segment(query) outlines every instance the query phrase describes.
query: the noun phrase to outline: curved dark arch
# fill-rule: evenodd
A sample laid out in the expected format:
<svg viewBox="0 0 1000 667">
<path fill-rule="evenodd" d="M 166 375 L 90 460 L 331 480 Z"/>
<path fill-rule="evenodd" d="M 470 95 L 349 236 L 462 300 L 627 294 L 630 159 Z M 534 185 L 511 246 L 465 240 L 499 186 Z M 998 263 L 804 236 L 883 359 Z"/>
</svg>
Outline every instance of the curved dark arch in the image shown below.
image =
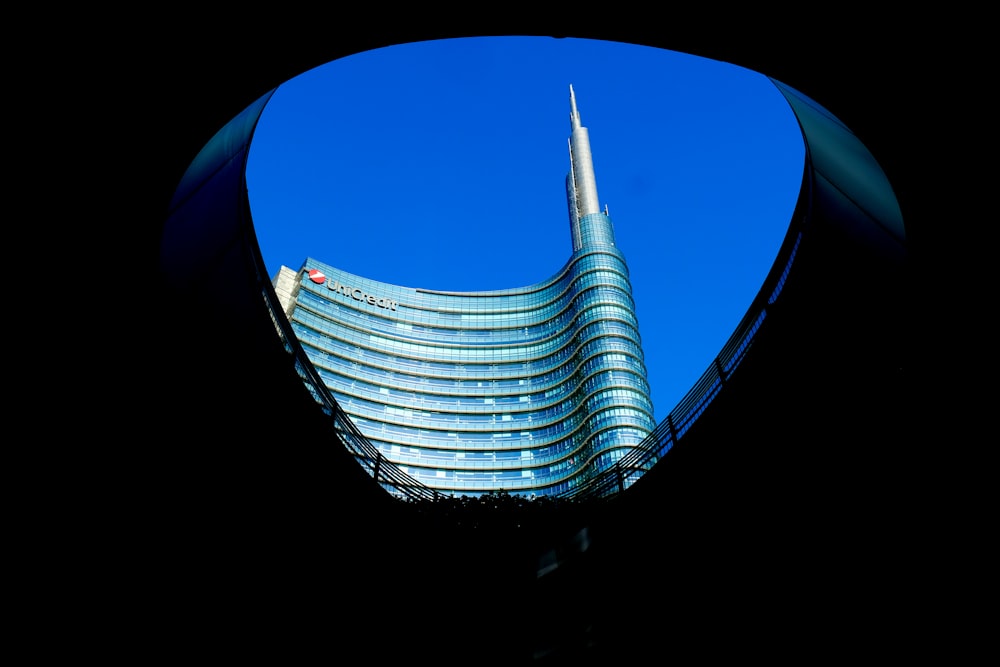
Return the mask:
<svg viewBox="0 0 1000 667">
<path fill-rule="evenodd" d="M 840 284 L 839 291 L 848 292 L 856 310 L 868 299 L 880 309 L 896 307 L 883 292 L 885 276 L 868 267 L 874 260 L 898 272 L 905 255 L 905 232 L 900 211 L 888 180 L 866 147 L 830 111 L 785 84 L 772 80 L 789 104 L 800 127 L 806 148 L 804 175 L 795 211 L 783 244 L 759 294 L 715 362 L 638 451 L 588 489 L 577 489 L 573 497 L 615 494 L 636 481 L 659 460 L 693 427 L 770 324 L 769 315 L 782 302 L 780 296 L 802 250 L 818 243 L 827 243 L 852 272 L 865 277 L 867 284 Z M 227 341 L 252 340 L 273 334 L 279 338 L 318 408 L 330 417 L 331 431 L 325 439 L 342 437 L 345 446 L 385 488 L 402 497 L 432 497 L 436 494 L 393 468 L 361 434 L 331 396 L 297 342 L 272 290 L 255 238 L 247 193 L 246 165 L 255 126 L 275 89 L 262 96 L 222 128 L 196 157 L 175 191 L 161 242 L 161 270 L 168 287 L 186 294 L 187 305 L 212 313 L 217 331 L 228 325 Z M 240 353 L 242 359 L 261 359 L 274 345 Z M 832 306 L 844 308 L 836 294 L 826 294 Z M 846 309 L 837 316 L 853 320 L 859 315 Z M 240 383 L 245 391 L 266 392 L 266 385 L 254 390 L 250 384 Z M 231 355 L 230 345 L 219 347 L 222 354 Z"/>
<path fill-rule="evenodd" d="M 908 320 L 900 294 L 907 253 L 889 200 L 850 181 L 855 172 L 837 148 L 853 137 L 805 97 L 779 83 L 810 139 L 810 174 L 804 192 L 812 241 L 797 251 L 796 276 L 783 285 L 782 306 L 768 316 L 781 321 L 774 336 L 759 339 L 740 372 L 684 446 L 672 449 L 673 465 L 656 469 L 613 515 L 595 515 L 587 521 L 589 546 L 561 583 L 534 588 L 500 563 L 522 564 L 538 554 L 535 542 L 521 551 L 486 541 L 498 553 L 478 556 L 499 582 L 524 595 L 540 596 L 551 609 L 572 600 L 562 631 L 509 645 L 512 658 L 540 644 L 572 642 L 586 620 L 598 627 L 603 639 L 594 650 L 627 655 L 631 651 L 611 638 L 656 628 L 654 620 L 631 619 L 627 628 L 615 610 L 639 602 L 639 595 L 614 585 L 579 596 L 592 577 L 644 561 L 660 579 L 665 556 L 674 575 L 714 562 L 715 586 L 729 587 L 739 599 L 766 594 L 792 604 L 859 589 L 850 582 L 859 569 L 844 566 L 821 582 L 810 579 L 805 593 L 795 589 L 812 560 L 786 571 L 761 559 L 711 561 L 711 557 L 746 544 L 765 543 L 768 556 L 792 547 L 808 555 L 823 545 L 842 555 L 861 541 L 880 543 L 871 513 L 881 517 L 875 487 L 886 478 L 888 461 L 901 452 L 894 439 L 908 436 L 890 416 L 902 409 L 906 396 L 898 371 L 906 365 L 906 347 L 897 346 Z M 361 478 L 352 486 L 345 477 L 332 487 L 319 469 L 343 467 L 308 441 L 322 433 L 321 419 L 299 410 L 312 399 L 282 388 L 304 387 L 301 376 L 270 360 L 287 356 L 273 326 L 260 327 L 259 283 L 253 247 L 236 231 L 248 210 L 240 184 L 239 149 L 204 170 L 197 158 L 195 188 L 178 175 L 160 250 L 167 259 L 159 305 L 166 316 L 159 321 L 170 350 L 171 372 L 190 381 L 165 404 L 184 417 L 165 429 L 180 440 L 193 424 L 214 447 L 187 447 L 181 439 L 178 456 L 189 454 L 186 480 L 193 535 L 227 555 L 233 551 L 212 532 L 226 518 L 226 533 L 245 547 L 254 531 L 264 529 L 300 554 L 328 544 L 309 528 L 321 516 L 327 530 L 349 542 L 369 563 L 367 590 L 387 593 L 396 587 L 379 578 L 379 570 L 403 558 L 432 578 L 453 569 L 472 575 L 448 553 L 465 553 L 458 543 L 414 551 L 414 535 L 393 520 Z M 226 147 L 239 144 L 272 88 L 293 75 L 343 54 L 332 48 L 301 60 L 282 60 L 284 71 L 270 70 L 212 109 L 230 109 L 240 129 L 217 140 Z M 210 196 L 199 184 L 217 178 L 232 190 L 223 203 Z M 651 584 L 644 576 L 642 595 L 680 594 L 672 585 Z M 748 57 L 719 58 L 771 75 L 768 67 L 753 67 L 753 50 Z M 803 528 L 788 507 L 809 507 L 809 527 Z M 866 453 L 847 466 L 840 457 L 846 445 Z M 710 57 L 727 48 L 709 40 L 710 47 L 688 51 Z M 471 638 L 450 641 L 474 649 L 472 624 L 457 623 Z M 397 635 L 414 639 L 430 625 L 417 622 L 414 634 L 396 627 Z M 365 638 L 380 634 L 360 622 L 349 626 Z M 207 214 L 218 220 L 213 230 L 196 222 Z M 517 613 L 518 604 L 500 601 L 499 612 Z M 420 598 L 410 598 L 410 615 L 420 614 Z M 188 140 L 171 155 L 178 156 L 193 145 Z M 177 214 L 181 208 L 200 211 L 192 217 Z M 676 542 L 685 543 L 687 554 L 677 554 Z M 229 601 L 243 598 L 234 585 Z M 866 504 L 868 513 L 844 509 Z M 662 547 L 663 533 L 669 534 L 672 546 Z M 798 632 L 808 629 L 784 616 Z M 861 164 L 867 165 L 868 151 L 860 151 Z"/>
</svg>

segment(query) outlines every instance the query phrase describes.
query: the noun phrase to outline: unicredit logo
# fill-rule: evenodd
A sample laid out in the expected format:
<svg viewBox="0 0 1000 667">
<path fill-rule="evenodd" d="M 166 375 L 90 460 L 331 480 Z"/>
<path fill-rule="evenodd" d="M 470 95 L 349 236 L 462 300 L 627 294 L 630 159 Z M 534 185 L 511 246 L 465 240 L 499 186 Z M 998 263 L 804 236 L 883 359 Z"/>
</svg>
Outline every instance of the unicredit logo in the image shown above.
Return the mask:
<svg viewBox="0 0 1000 667">
<path fill-rule="evenodd" d="M 395 311 L 399 303 L 390 299 L 369 294 L 358 288 L 354 288 L 341 284 L 338 279 L 327 284 L 327 288 L 330 290 L 359 301 L 382 308 Z M 310 269 L 308 272 L 309 279 L 315 283 L 322 285 L 326 280 L 326 276 L 319 269 Z"/>
</svg>

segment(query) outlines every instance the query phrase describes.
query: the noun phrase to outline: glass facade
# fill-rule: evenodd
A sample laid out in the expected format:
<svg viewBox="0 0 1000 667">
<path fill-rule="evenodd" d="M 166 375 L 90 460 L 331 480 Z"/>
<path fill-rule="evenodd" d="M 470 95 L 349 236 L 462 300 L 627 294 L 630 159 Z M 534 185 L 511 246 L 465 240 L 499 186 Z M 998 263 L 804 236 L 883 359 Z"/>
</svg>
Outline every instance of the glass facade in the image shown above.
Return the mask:
<svg viewBox="0 0 1000 667">
<path fill-rule="evenodd" d="M 274 279 L 293 329 L 327 387 L 360 431 L 391 461 L 420 482 L 444 493 L 473 496 L 498 490 L 522 494 L 550 495 L 573 489 L 614 464 L 655 429 L 655 423 L 626 261 L 614 244 L 613 225 L 606 211 L 595 211 L 596 191 L 585 128 L 581 128 L 571 87 L 573 135 L 570 141 L 571 169 L 567 182 L 573 252 L 563 268 L 545 282 L 514 289 L 472 292 L 452 292 L 403 287 L 367 279 L 309 258 L 296 273 L 284 266 Z M 581 194 L 575 184 L 583 183 L 588 192 Z"/>
</svg>

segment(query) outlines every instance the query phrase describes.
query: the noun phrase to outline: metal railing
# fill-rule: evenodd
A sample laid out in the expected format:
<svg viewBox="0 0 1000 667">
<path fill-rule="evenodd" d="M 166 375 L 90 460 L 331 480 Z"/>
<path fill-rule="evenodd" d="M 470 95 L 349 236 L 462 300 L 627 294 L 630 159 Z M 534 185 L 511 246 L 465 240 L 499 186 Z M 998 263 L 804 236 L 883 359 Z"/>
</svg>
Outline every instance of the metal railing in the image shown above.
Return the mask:
<svg viewBox="0 0 1000 667">
<path fill-rule="evenodd" d="M 724 388 L 726 383 L 743 360 L 767 320 L 768 310 L 777 300 L 794 261 L 801 239 L 804 220 L 793 220 L 770 273 L 745 315 L 718 355 L 695 384 L 668 415 L 647 437 L 613 465 L 582 485 L 552 496 L 559 499 L 582 500 L 612 497 L 625 491 L 656 464 L 685 434 Z M 401 500 L 434 500 L 443 496 L 441 492 L 418 481 L 386 458 L 360 431 L 330 393 L 296 337 L 265 272 L 259 248 L 254 240 L 251 244 L 256 266 L 257 278 L 269 314 L 285 350 L 293 359 L 296 372 L 323 412 L 330 416 L 338 440 L 373 479 L 392 496 Z"/>
<path fill-rule="evenodd" d="M 773 309 L 788 279 L 811 215 L 848 229 L 857 224 L 876 222 L 882 239 L 902 251 L 904 234 L 898 208 L 890 205 L 892 193 L 883 173 L 861 144 L 828 114 L 816 114 L 816 104 L 775 80 L 799 120 L 807 150 L 802 189 L 786 236 L 762 288 L 724 347 L 699 380 L 660 424 L 643 440 L 607 470 L 569 490 L 550 494 L 562 498 L 601 498 L 621 494 L 657 464 L 686 433 L 720 394 L 759 336 L 774 320 Z M 225 270 L 242 270 L 245 265 L 214 261 L 219 257 L 228 257 L 229 230 L 239 233 L 254 266 L 256 287 L 291 365 L 306 389 L 330 421 L 331 433 L 386 492 L 399 499 L 436 499 L 443 493 L 423 484 L 386 459 L 357 428 L 330 393 L 296 337 L 266 273 L 253 228 L 245 175 L 247 153 L 254 126 L 273 90 L 257 100 L 216 134 L 197 156 L 179 184 L 164 231 L 164 253 L 161 263 L 167 281 L 180 290 L 190 290 L 193 284 Z M 232 211 L 212 205 L 214 197 L 229 197 L 233 187 L 242 188 L 240 210 Z M 824 204 L 813 203 L 813 189 L 821 189 Z M 194 246 L 200 251 L 193 259 L 185 253 Z M 809 135 L 823 138 L 811 147 Z M 826 140 L 835 131 L 838 141 Z"/>
</svg>

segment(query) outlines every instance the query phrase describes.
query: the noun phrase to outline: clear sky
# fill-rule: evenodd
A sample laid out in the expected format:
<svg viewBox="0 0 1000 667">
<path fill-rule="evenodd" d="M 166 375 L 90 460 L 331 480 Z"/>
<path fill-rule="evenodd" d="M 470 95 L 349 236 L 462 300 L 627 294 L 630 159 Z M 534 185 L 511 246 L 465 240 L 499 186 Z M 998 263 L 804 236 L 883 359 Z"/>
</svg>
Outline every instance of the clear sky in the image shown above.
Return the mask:
<svg viewBox="0 0 1000 667">
<path fill-rule="evenodd" d="M 250 148 L 247 177 L 254 226 L 270 276 L 283 264 L 297 270 L 308 256 L 361 276 L 402 286 L 467 291 L 529 286 L 559 273 L 572 250 L 564 180 L 569 168 L 569 85 L 574 88 L 582 123 L 589 131 L 600 204 L 608 206 L 618 246 L 628 263 L 657 424 L 663 420 L 711 364 L 755 298 L 788 228 L 802 176 L 804 149 L 796 122 L 784 99 L 764 76 L 741 67 L 677 52 L 612 42 L 548 37 L 492 37 L 441 40 L 376 49 L 328 63 L 282 84 L 264 110 Z"/>
</svg>

